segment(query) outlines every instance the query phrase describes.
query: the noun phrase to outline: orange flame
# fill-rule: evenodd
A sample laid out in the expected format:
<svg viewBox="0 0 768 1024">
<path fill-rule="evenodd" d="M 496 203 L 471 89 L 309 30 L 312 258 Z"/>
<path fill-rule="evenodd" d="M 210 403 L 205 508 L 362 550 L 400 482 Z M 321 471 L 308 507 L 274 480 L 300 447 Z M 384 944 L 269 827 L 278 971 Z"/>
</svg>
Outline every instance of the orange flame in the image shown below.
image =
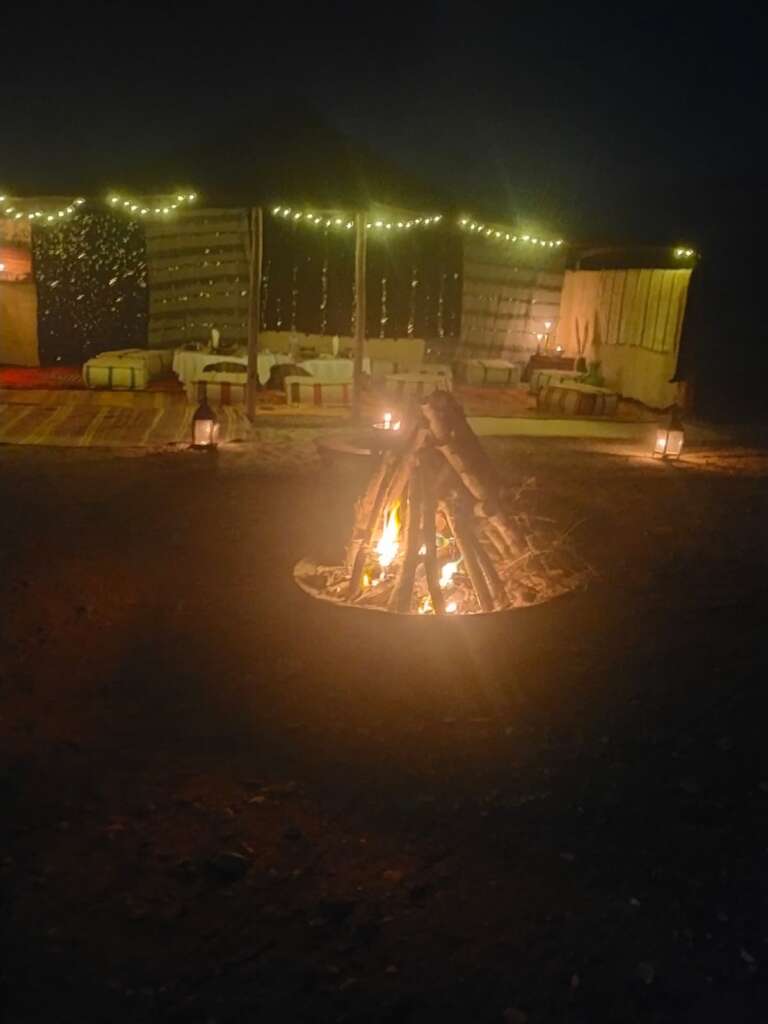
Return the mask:
<svg viewBox="0 0 768 1024">
<path fill-rule="evenodd" d="M 387 568 L 397 556 L 399 548 L 399 537 L 400 527 L 399 502 L 390 508 L 385 517 L 385 521 L 381 536 L 376 545 L 375 550 L 378 556 L 380 567 Z"/>
<path fill-rule="evenodd" d="M 443 564 L 439 581 L 439 586 L 443 589 L 447 588 L 450 584 L 458 568 L 459 562 L 457 561 L 450 561 Z"/>
</svg>

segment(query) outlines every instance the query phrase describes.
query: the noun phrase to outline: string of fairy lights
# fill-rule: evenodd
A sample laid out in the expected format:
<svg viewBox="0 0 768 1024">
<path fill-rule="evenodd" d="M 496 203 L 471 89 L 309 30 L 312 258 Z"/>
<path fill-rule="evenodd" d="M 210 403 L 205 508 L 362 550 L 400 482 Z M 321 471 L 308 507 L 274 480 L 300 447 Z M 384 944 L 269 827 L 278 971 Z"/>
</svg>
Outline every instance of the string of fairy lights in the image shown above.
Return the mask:
<svg viewBox="0 0 768 1024">
<path fill-rule="evenodd" d="M 459 226 L 471 233 L 476 233 L 487 238 L 512 243 L 518 243 L 551 248 L 560 248 L 564 243 L 564 239 L 545 239 L 529 234 L 515 233 L 507 228 L 491 226 L 466 218 L 459 219 Z"/>
<path fill-rule="evenodd" d="M 294 223 L 301 223 L 310 227 L 340 228 L 344 230 L 354 229 L 355 221 L 349 214 L 337 212 L 323 213 L 317 213 L 310 210 L 300 210 L 285 206 L 275 206 L 272 210 L 272 215 Z M 366 222 L 367 230 L 398 231 L 406 231 L 413 228 L 428 227 L 438 223 L 444 218 L 439 214 L 406 219 L 388 218 L 374 218 Z"/>
<path fill-rule="evenodd" d="M 17 200 L 3 194 L 0 198 L 0 208 L 5 216 L 11 219 L 18 220 L 39 221 L 43 223 L 50 223 L 57 222 L 74 214 L 78 208 L 87 201 L 79 196 L 63 207 L 59 207 L 40 209 L 26 209 L 23 200 Z M 18 203 L 23 203 L 20 209 Z"/>
<path fill-rule="evenodd" d="M 125 212 L 142 217 L 153 215 L 168 216 L 181 207 L 189 206 L 198 199 L 196 192 L 178 193 L 171 198 L 166 198 L 156 201 L 160 205 L 155 205 L 155 201 L 138 201 L 134 198 L 126 198 L 114 193 L 110 194 L 108 202 L 111 206 Z"/>
<path fill-rule="evenodd" d="M 113 192 L 108 195 L 106 204 L 114 210 L 139 219 L 170 217 L 197 201 L 197 192 L 179 192 L 160 197 L 129 197 Z M 501 225 L 487 224 L 465 216 L 456 222 L 463 231 L 488 240 L 518 246 L 558 250 L 566 243 L 562 238 L 545 238 Z M 28 208 L 29 201 L 0 193 L 0 213 L 12 219 L 33 221 L 42 224 L 52 225 L 70 217 L 87 201 L 78 196 L 62 206 Z M 272 216 L 288 223 L 326 230 L 352 231 L 355 226 L 355 217 L 348 212 L 336 211 L 320 211 L 277 204 L 271 209 Z M 433 227 L 446 221 L 442 214 L 388 216 L 369 214 L 370 219 L 366 221 L 366 229 L 378 234 L 399 233 Z M 680 260 L 698 259 L 698 252 L 687 246 L 678 246 L 673 249 L 674 258 Z"/>
</svg>

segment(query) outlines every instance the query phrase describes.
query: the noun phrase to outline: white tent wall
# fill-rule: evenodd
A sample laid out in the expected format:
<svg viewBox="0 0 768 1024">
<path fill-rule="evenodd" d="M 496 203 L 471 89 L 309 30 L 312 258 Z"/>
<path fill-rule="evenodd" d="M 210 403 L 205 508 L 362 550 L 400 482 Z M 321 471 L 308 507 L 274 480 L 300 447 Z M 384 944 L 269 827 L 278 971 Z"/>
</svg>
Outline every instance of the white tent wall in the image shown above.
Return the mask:
<svg viewBox="0 0 768 1024">
<path fill-rule="evenodd" d="M 624 269 L 566 271 L 561 301 L 557 340 L 568 355 L 584 355 L 588 361 L 598 361 L 606 384 L 626 398 L 637 400 L 652 408 L 666 408 L 678 401 L 678 384 L 671 381 L 676 372 L 681 334 L 691 269 Z"/>
</svg>

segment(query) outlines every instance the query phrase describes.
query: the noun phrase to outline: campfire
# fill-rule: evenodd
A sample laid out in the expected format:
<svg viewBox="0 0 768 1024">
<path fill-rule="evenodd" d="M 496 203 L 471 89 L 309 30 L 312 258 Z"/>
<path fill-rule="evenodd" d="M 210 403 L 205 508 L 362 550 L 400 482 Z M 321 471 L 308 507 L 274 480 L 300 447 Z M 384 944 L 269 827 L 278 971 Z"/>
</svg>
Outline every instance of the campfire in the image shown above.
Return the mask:
<svg viewBox="0 0 768 1024">
<path fill-rule="evenodd" d="M 526 516 L 505 510 L 500 482 L 491 463 L 454 397 L 448 392 L 436 391 L 398 423 L 398 435 L 387 447 L 355 509 L 355 521 L 343 566 L 322 566 L 304 558 L 293 571 L 297 583 L 312 596 L 357 607 L 424 616 L 464 615 L 495 612 L 545 601 L 581 584 L 587 575 L 556 539 L 543 537 Z"/>
</svg>

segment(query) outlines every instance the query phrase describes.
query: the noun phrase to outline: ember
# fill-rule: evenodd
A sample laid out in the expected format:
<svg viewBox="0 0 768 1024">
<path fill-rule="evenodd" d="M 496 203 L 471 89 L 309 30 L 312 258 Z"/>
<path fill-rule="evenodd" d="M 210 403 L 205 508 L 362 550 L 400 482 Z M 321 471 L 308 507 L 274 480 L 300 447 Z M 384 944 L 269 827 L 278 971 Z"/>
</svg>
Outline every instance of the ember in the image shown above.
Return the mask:
<svg viewBox="0 0 768 1024">
<path fill-rule="evenodd" d="M 364 495 L 357 504 L 355 523 L 343 566 L 319 566 L 305 559 L 296 566 L 294 578 L 312 596 L 364 608 L 419 615 L 470 614 L 499 611 L 550 599 L 583 582 L 584 572 L 552 563 L 532 540 L 533 535 L 502 507 L 499 482 L 492 466 L 453 395 L 439 390 L 430 395 L 404 425 L 397 443 L 384 452 Z"/>
</svg>

